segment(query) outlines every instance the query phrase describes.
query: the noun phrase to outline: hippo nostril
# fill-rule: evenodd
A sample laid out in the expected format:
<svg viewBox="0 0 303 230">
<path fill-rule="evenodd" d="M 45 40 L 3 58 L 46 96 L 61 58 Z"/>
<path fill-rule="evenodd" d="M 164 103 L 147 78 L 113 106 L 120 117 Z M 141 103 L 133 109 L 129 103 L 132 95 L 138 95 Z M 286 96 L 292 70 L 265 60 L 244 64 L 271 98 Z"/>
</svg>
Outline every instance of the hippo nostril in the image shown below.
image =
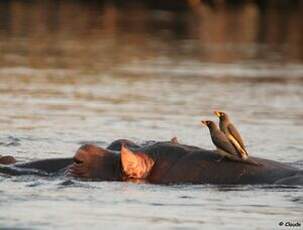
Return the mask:
<svg viewBox="0 0 303 230">
<path fill-rule="evenodd" d="M 75 157 L 73 159 L 74 163 L 79 164 L 83 163 L 83 161 L 78 159 Z"/>
</svg>

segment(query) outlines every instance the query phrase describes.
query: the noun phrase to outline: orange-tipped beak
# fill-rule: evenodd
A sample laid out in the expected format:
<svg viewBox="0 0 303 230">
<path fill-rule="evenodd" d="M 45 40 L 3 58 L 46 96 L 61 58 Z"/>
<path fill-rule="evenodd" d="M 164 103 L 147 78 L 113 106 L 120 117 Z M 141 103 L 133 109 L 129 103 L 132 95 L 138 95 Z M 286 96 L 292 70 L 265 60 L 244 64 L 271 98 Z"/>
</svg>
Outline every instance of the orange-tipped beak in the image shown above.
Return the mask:
<svg viewBox="0 0 303 230">
<path fill-rule="evenodd" d="M 220 118 L 220 112 L 218 111 L 214 111 L 214 114 L 218 117 Z"/>
<path fill-rule="evenodd" d="M 203 125 L 207 126 L 207 122 L 203 120 L 201 121 L 202 125 Z"/>
</svg>

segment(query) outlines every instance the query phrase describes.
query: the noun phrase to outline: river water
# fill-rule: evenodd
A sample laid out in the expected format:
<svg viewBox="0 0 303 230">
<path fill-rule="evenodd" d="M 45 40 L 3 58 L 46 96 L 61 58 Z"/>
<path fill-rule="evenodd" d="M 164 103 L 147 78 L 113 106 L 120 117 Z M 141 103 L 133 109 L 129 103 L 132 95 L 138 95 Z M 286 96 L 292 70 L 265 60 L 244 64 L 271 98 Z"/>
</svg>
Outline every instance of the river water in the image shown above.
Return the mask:
<svg viewBox="0 0 303 230">
<path fill-rule="evenodd" d="M 2 1 L 0 5 L 0 154 L 15 156 L 19 161 L 72 156 L 82 143 L 94 143 L 105 146 L 115 139 L 126 138 L 141 142 L 145 140 L 167 140 L 176 135 L 180 142 L 210 149 L 214 148 L 207 129 L 200 125 L 200 119 L 216 119 L 211 111 L 218 109 L 228 112 L 244 137 L 251 155 L 290 163 L 303 169 L 303 32 L 302 7 L 287 10 L 278 8 L 263 12 L 254 5 L 248 4 L 238 8 L 218 7 L 214 8 L 202 7 L 178 11 L 164 11 L 136 5 L 121 8 L 111 4 L 86 4 L 80 1 L 32 1 Z M 131 229 L 287 229 L 286 222 L 303 224 L 303 200 L 302 187 L 264 186 L 231 186 L 191 185 L 162 186 L 145 184 L 102 182 L 89 182 L 59 178 L 42 178 L 31 176 L 10 177 L 0 174 L 0 228 L 53 229 Z"/>
</svg>

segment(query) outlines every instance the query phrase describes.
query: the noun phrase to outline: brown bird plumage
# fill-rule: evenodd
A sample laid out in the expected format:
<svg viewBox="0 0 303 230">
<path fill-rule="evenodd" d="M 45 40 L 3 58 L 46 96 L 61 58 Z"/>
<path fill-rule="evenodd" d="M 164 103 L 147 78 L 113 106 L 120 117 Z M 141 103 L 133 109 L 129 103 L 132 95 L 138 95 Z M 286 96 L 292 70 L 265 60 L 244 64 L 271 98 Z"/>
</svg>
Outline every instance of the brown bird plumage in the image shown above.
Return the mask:
<svg viewBox="0 0 303 230">
<path fill-rule="evenodd" d="M 240 134 L 239 132 L 230 120 L 228 115 L 227 114 L 223 112 L 215 111 L 215 115 L 219 118 L 219 126 L 221 131 L 225 134 L 228 139 L 233 145 L 236 149 L 238 153 L 242 159 L 247 159 L 248 157 L 248 152 L 246 149 L 243 139 Z"/>
<path fill-rule="evenodd" d="M 233 159 L 237 158 L 241 160 L 238 156 L 239 156 L 237 151 L 233 145 L 230 142 L 225 135 L 217 126 L 213 121 L 207 121 L 209 120 L 205 121 L 202 121 L 201 120 L 202 124 L 206 125 L 209 129 L 211 137 L 213 143 L 216 147 L 218 151 L 218 152 L 221 156 Z"/>
</svg>

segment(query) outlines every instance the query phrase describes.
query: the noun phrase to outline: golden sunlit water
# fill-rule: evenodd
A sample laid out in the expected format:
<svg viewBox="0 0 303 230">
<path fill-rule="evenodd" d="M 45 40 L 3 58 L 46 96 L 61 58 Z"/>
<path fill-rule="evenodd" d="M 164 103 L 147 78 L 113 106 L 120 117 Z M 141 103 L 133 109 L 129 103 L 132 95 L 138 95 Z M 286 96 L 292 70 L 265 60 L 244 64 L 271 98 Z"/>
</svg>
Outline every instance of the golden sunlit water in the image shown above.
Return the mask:
<svg viewBox="0 0 303 230">
<path fill-rule="evenodd" d="M 182 10 L 161 10 L 139 4 L 131 4 L 126 7 L 108 3 L 86 3 L 80 1 L 0 1 L 0 154 L 6 155 L 11 154 L 21 161 L 60 157 L 70 157 L 82 143 L 90 142 L 105 146 L 115 139 L 126 138 L 141 142 L 147 140 L 168 140 L 175 136 L 183 143 L 213 149 L 208 130 L 200 125 L 200 119 L 216 119 L 212 111 L 218 109 L 228 112 L 246 140 L 249 152 L 255 156 L 291 163 L 296 167 L 303 168 L 303 32 L 302 7 L 286 8 L 273 7 L 265 11 L 250 3 L 235 7 L 218 6 L 214 8 L 204 5 Z M 0 174 L 0 228 L 51 229 L 55 228 L 74 229 L 143 229 L 283 229 L 278 222 L 300 222 L 303 226 L 302 211 L 302 187 L 181 185 L 169 186 L 111 182 L 88 182 L 59 178 L 41 178 L 34 176 L 11 177 Z"/>
</svg>

